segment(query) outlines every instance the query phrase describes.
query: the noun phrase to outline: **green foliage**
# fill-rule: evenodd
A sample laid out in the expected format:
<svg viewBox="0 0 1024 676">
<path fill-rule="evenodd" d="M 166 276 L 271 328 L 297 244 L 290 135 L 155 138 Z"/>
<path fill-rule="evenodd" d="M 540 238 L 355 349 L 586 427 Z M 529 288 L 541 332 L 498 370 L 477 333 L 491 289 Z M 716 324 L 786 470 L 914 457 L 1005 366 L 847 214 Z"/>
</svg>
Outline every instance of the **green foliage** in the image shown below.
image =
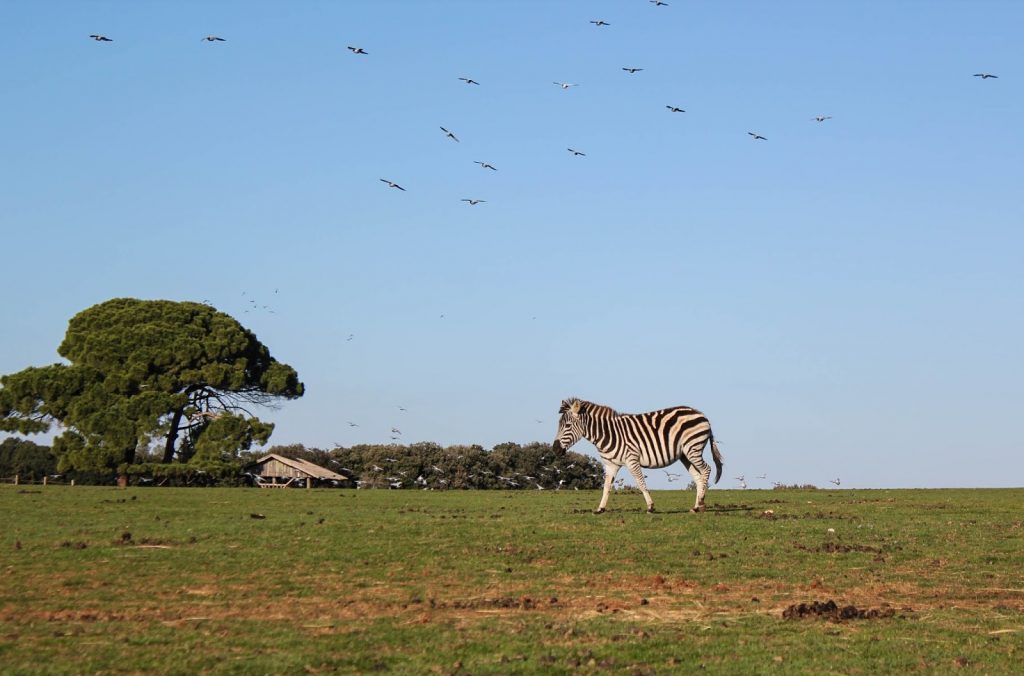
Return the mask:
<svg viewBox="0 0 1024 676">
<path fill-rule="evenodd" d="M 118 468 L 119 473 L 127 476 L 132 482 L 141 485 L 174 486 L 188 486 L 241 485 L 241 463 L 237 461 L 209 461 L 211 462 L 170 463 L 147 463 L 125 464 Z"/>
<path fill-rule="evenodd" d="M 274 426 L 253 416 L 249 408 L 303 395 L 304 388 L 293 368 L 276 361 L 256 336 L 233 318 L 206 305 L 191 302 L 153 301 L 117 298 L 86 309 L 72 318 L 58 352 L 71 363 L 29 368 L 0 378 L 0 429 L 28 433 L 44 432 L 56 421 L 65 430 L 53 443 L 62 470 L 101 472 L 134 463 L 137 455 L 155 445 L 163 446 L 162 462 L 197 460 L 202 463 L 230 460 L 256 443 L 266 443 Z"/>
<path fill-rule="evenodd" d="M 364 487 L 394 488 L 471 489 L 587 489 L 601 487 L 604 470 L 594 458 L 573 452 L 553 453 L 549 443 L 536 442 L 524 445 L 509 442 L 497 445 L 489 452 L 479 445 L 442 447 L 436 443 L 424 442 L 410 445 L 361 445 L 335 448 L 325 463 L 317 463 L 348 476 Z"/>
<path fill-rule="evenodd" d="M 0 442 L 0 477 L 8 477 L 17 475 L 22 479 L 30 481 L 36 481 L 56 472 L 57 462 L 51 448 L 46 446 L 38 445 L 31 441 L 13 437 L 9 437 Z"/>
<path fill-rule="evenodd" d="M 195 444 L 195 452 L 189 462 L 196 465 L 206 463 L 235 459 L 239 451 L 248 451 L 254 443 L 265 444 L 271 435 L 273 428 L 272 424 L 236 415 L 223 414 L 214 419 L 207 424 Z"/>
</svg>

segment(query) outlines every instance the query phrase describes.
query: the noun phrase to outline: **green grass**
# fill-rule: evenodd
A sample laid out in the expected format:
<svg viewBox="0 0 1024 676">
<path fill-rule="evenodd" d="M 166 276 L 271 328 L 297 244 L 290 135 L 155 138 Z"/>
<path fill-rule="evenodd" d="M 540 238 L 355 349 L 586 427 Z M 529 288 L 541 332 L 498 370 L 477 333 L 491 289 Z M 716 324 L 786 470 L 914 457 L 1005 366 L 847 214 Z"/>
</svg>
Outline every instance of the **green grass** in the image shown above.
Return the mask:
<svg viewBox="0 0 1024 676">
<path fill-rule="evenodd" d="M 25 487 L 1 486 L 0 672 L 44 673 L 150 671 L 164 673 L 346 671 L 513 673 L 591 671 L 662 673 L 703 668 L 718 673 L 948 671 L 962 666 L 988 673 L 1013 673 L 1024 663 L 1024 490 L 927 490 L 711 491 L 707 514 L 688 514 L 692 492 L 655 492 L 659 513 L 645 514 L 639 494 L 613 495 L 609 513 L 594 515 L 598 492 L 471 492 Z M 842 621 L 781 619 L 789 604 L 831 600 L 863 609 L 893 607 L 895 617 Z"/>
</svg>

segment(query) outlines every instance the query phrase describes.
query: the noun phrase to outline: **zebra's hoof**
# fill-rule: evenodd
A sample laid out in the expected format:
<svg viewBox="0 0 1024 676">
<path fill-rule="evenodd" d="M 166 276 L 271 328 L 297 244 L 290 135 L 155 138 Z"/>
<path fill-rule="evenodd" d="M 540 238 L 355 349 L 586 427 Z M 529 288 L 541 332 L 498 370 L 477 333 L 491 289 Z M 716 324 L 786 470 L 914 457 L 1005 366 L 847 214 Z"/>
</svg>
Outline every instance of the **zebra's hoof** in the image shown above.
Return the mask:
<svg viewBox="0 0 1024 676">
<path fill-rule="evenodd" d="M 693 513 L 701 513 L 705 511 L 705 507 L 702 505 L 698 507 L 691 508 L 690 512 Z"/>
<path fill-rule="evenodd" d="M 653 505 L 652 505 L 648 507 L 647 512 L 648 513 L 653 513 L 656 511 Z"/>
<path fill-rule="evenodd" d="M 594 514 L 601 514 L 605 512 L 605 509 L 603 508 L 599 508 L 593 511 Z"/>
</svg>

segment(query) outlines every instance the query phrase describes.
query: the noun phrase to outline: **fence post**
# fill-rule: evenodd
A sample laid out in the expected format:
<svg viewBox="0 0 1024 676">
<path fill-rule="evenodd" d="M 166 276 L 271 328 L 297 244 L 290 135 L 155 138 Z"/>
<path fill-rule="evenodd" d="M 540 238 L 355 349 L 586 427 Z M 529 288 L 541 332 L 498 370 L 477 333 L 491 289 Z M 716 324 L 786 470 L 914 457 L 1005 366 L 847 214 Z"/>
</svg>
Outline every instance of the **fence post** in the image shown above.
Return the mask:
<svg viewBox="0 0 1024 676">
<path fill-rule="evenodd" d="M 14 479 L 14 485 L 19 485 L 19 480 L 20 478 L 18 474 L 15 474 Z"/>
<path fill-rule="evenodd" d="M 47 485 L 47 481 L 48 477 L 45 475 L 44 474 L 42 485 L 45 487 Z"/>
<path fill-rule="evenodd" d="M 306 479 L 306 488 L 307 490 L 311 489 L 312 479 L 311 477 L 307 476 Z"/>
<path fill-rule="evenodd" d="M 75 481 L 76 480 L 72 479 L 70 481 L 70 486 L 74 487 L 73 486 L 75 485 Z"/>
</svg>

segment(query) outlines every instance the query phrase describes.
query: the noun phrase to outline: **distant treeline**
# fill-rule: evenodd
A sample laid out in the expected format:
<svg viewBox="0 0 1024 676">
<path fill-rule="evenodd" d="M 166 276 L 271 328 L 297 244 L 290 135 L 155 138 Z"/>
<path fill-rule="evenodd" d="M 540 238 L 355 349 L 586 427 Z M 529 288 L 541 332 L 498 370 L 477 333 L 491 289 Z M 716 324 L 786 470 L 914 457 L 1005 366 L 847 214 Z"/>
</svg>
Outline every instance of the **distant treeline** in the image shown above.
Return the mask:
<svg viewBox="0 0 1024 676">
<path fill-rule="evenodd" d="M 255 477 L 249 470 L 254 462 L 268 453 L 309 461 L 343 476 L 345 480 L 318 483 L 342 487 L 397 489 L 495 489 L 518 490 L 557 489 L 595 489 L 602 485 L 603 468 L 595 458 L 572 452 L 563 453 L 552 451 L 550 444 L 538 442 L 522 445 L 511 442 L 500 444 L 489 450 L 477 445 L 442 446 L 431 442 L 378 445 L 366 444 L 327 450 L 298 444 L 273 446 L 261 452 L 246 452 L 231 460 L 163 464 L 140 452 L 138 462 L 122 468 L 130 483 L 140 485 L 192 486 L 215 485 L 253 485 Z M 40 482 L 48 476 L 52 481 L 107 485 L 117 483 L 117 474 L 70 472 L 58 474 L 58 459 L 49 446 L 38 445 L 31 441 L 12 437 L 0 442 L 0 479 L 10 480 L 16 475 L 23 483 Z"/>
<path fill-rule="evenodd" d="M 537 442 L 524 445 L 510 442 L 497 445 L 490 451 L 478 445 L 459 445 L 443 447 L 430 441 L 406 445 L 378 445 L 366 444 L 325 450 L 295 445 L 270 447 L 267 452 L 312 462 L 349 478 L 353 485 L 369 488 L 494 489 L 591 489 L 601 487 L 603 479 L 603 468 L 596 459 L 573 452 L 560 453 L 552 450 L 550 443 Z M 264 454 L 250 454 L 251 461 Z"/>
</svg>

